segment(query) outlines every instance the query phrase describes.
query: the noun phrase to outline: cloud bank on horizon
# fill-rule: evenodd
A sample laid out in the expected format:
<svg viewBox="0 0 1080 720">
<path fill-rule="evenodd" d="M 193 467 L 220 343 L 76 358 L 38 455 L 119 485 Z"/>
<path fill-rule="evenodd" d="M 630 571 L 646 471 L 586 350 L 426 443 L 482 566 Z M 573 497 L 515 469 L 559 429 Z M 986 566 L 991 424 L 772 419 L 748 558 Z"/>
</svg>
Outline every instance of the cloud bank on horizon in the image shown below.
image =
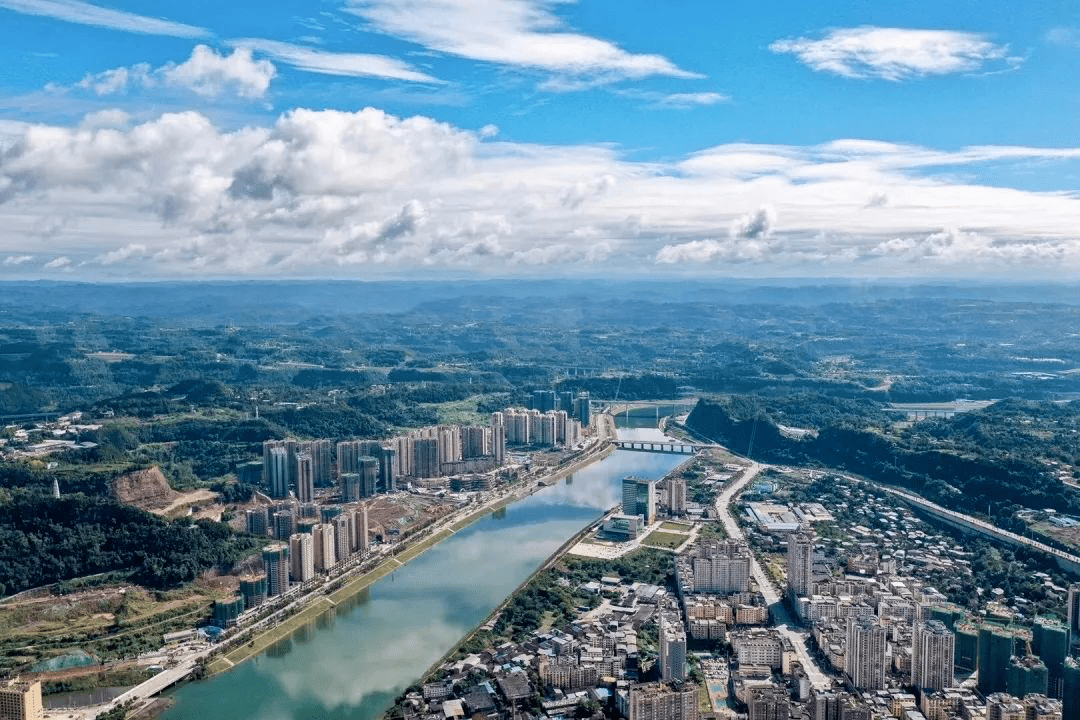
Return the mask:
<svg viewBox="0 0 1080 720">
<path fill-rule="evenodd" d="M 781 32 L 727 51 L 760 59 L 760 64 L 717 63 L 687 43 L 653 40 L 666 34 L 634 32 L 588 11 L 607 2 L 536 0 L 353 0 L 308 18 L 285 17 L 290 32 L 274 33 L 266 22 L 238 29 L 163 3 L 161 19 L 75 0 L 0 0 L 5 19 L 85 33 L 149 38 L 141 56 L 117 51 L 83 61 L 59 59 L 0 102 L 0 277 L 391 276 L 462 274 L 980 275 L 1073 277 L 1080 266 L 1080 138 L 1063 125 L 1057 143 L 980 109 L 981 128 L 970 127 L 976 101 L 952 108 L 952 97 L 973 83 L 1017 93 L 1017 77 L 1049 63 L 1016 39 L 981 30 L 827 24 L 808 17 L 803 32 Z M 1043 54 L 1067 64 L 1079 49 L 1059 17 L 1053 26 L 1034 28 Z M 891 107 L 948 115 L 954 125 L 897 124 Z M 765 78 L 789 87 L 775 98 L 762 93 Z M 781 103 L 814 91 L 816 106 L 803 97 L 780 118 Z"/>
</svg>

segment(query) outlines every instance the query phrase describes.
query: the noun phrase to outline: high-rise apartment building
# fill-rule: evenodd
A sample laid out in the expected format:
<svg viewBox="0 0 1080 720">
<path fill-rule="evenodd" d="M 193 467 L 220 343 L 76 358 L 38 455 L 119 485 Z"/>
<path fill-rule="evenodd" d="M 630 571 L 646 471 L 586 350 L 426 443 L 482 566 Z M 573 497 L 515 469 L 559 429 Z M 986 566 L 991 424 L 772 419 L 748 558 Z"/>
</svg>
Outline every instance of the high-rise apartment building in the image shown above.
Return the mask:
<svg viewBox="0 0 1080 720">
<path fill-rule="evenodd" d="M 429 478 L 438 477 L 440 473 L 439 442 L 437 438 L 417 438 L 412 441 L 413 458 L 412 463 L 412 476 L 419 478 Z"/>
<path fill-rule="evenodd" d="M 1016 631 L 992 626 L 980 627 L 978 633 L 978 655 L 977 664 L 978 690 L 985 696 L 995 693 L 1007 691 L 1008 670 L 1012 656 L 1016 654 L 1024 654 L 1023 647 L 1027 640 Z"/>
<path fill-rule="evenodd" d="M 266 441 L 263 445 L 263 471 L 264 479 L 270 495 L 275 498 L 286 498 L 293 480 L 292 475 L 295 458 L 295 441 Z"/>
<path fill-rule="evenodd" d="M 787 554 L 787 576 L 789 590 L 797 597 L 809 596 L 811 590 L 813 575 L 814 536 L 810 533 L 801 530 L 789 536 Z"/>
<path fill-rule="evenodd" d="M 356 536 L 353 550 L 365 554 L 369 549 L 369 529 L 368 510 L 367 506 L 362 506 L 354 511 L 354 524 Z"/>
<path fill-rule="evenodd" d="M 1062 683 L 1064 672 L 1064 663 L 1068 653 L 1069 640 L 1067 628 L 1056 621 L 1038 617 L 1033 627 L 1032 652 L 1044 662 L 1048 671 L 1048 696 L 1054 698 L 1062 698 Z"/>
<path fill-rule="evenodd" d="M 753 689 L 747 702 L 748 710 L 748 720 L 788 720 L 791 708 L 788 693 L 781 688 L 773 686 Z"/>
<path fill-rule="evenodd" d="M 1063 671 L 1062 697 L 1063 705 L 1063 718 L 1080 718 L 1080 661 L 1070 657 L 1065 660 Z"/>
<path fill-rule="evenodd" d="M 4 720 L 44 720 L 44 713 L 40 681 L 25 682 L 17 680 L 5 682 L 0 680 L 0 717 Z"/>
<path fill-rule="evenodd" d="M 1070 636 L 1070 640 L 1073 645 L 1080 645 L 1080 583 L 1074 583 L 1068 588 L 1066 613 L 1067 617 L 1067 626 Z"/>
<path fill-rule="evenodd" d="M 682 567 L 679 568 L 680 582 L 684 592 L 703 593 L 727 595 L 749 591 L 751 572 L 751 553 L 746 543 L 741 541 L 726 539 L 724 540 L 700 540 L 691 551 L 686 562 L 692 572 L 692 584 L 688 578 L 682 576 Z"/>
<path fill-rule="evenodd" d="M 955 639 L 954 635 L 941 621 L 931 620 L 924 622 L 916 621 L 913 632 L 911 667 L 911 683 L 915 688 L 938 690 L 953 686 Z"/>
<path fill-rule="evenodd" d="M 261 506 L 245 510 L 245 515 L 246 529 L 248 533 L 260 537 L 266 537 L 269 533 L 270 525 L 268 508 Z"/>
<path fill-rule="evenodd" d="M 314 539 L 310 533 L 298 533 L 290 536 L 290 574 L 293 581 L 300 582 L 306 582 L 314 578 L 315 573 L 314 558 Z"/>
<path fill-rule="evenodd" d="M 886 630 L 874 616 L 848 619 L 845 655 L 845 673 L 854 688 L 864 691 L 875 691 L 885 689 Z"/>
<path fill-rule="evenodd" d="M 334 526 L 329 523 L 315 525 L 312 531 L 314 555 L 314 561 L 315 571 L 327 573 L 336 563 L 336 543 Z"/>
<path fill-rule="evenodd" d="M 1006 682 L 1007 692 L 1015 697 L 1023 699 L 1029 695 L 1037 695 L 1046 696 L 1048 688 L 1048 670 L 1046 666 L 1039 658 L 1032 656 L 1013 656 L 1010 660 L 1006 675 Z"/>
<path fill-rule="evenodd" d="M 314 465 L 312 456 L 305 452 L 299 452 L 296 456 L 296 497 L 302 503 L 310 503 L 314 501 L 314 492 L 315 484 Z"/>
<path fill-rule="evenodd" d="M 272 544 L 263 549 L 262 556 L 263 563 L 267 578 L 267 596 L 275 596 L 285 593 L 289 586 L 289 557 L 288 546 L 281 544 Z"/>
<path fill-rule="evenodd" d="M 311 459 L 313 483 L 315 487 L 323 487 L 332 485 L 332 472 L 331 441 L 323 439 L 299 442 L 297 444 L 297 453 L 307 454 Z"/>
<path fill-rule="evenodd" d="M 686 500 L 687 486 L 684 478 L 673 477 L 668 480 L 668 503 L 669 511 L 672 516 L 682 516 L 686 514 Z"/>
<path fill-rule="evenodd" d="M 280 510 L 273 513 L 273 536 L 277 539 L 287 541 L 296 530 L 296 519 L 292 510 Z"/>
<path fill-rule="evenodd" d="M 681 682 L 686 679 L 686 654 L 687 644 L 685 631 L 681 619 L 677 617 L 662 617 L 659 623 L 659 658 L 661 678 L 664 682 L 676 681 Z"/>
<path fill-rule="evenodd" d="M 698 697 L 698 690 L 697 686 L 675 687 L 660 683 L 649 683 L 630 686 L 629 691 L 627 713 L 628 720 L 699 720 Z"/>
<path fill-rule="evenodd" d="M 351 516 L 340 515 L 334 519 L 335 554 L 338 564 L 348 559 L 351 554 L 351 542 L 352 534 L 350 526 Z"/>
</svg>

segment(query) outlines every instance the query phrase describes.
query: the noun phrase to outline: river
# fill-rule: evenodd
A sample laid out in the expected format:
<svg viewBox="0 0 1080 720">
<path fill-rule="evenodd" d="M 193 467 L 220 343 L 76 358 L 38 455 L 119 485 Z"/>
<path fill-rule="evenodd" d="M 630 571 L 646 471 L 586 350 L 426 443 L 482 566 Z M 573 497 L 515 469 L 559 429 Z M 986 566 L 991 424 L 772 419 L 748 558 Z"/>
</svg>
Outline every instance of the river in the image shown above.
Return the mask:
<svg viewBox="0 0 1080 720">
<path fill-rule="evenodd" d="M 162 716 L 166 720 L 372 720 L 381 716 L 398 695 L 481 621 L 566 540 L 621 500 L 621 479 L 628 474 L 657 479 L 687 458 L 681 455 L 617 451 L 606 458 L 467 527 L 294 634 L 260 656 L 212 679 L 186 684 L 171 694 L 176 704 Z M 630 427 L 620 430 L 621 439 L 658 440 L 663 437 L 653 423 L 630 417 Z"/>
</svg>

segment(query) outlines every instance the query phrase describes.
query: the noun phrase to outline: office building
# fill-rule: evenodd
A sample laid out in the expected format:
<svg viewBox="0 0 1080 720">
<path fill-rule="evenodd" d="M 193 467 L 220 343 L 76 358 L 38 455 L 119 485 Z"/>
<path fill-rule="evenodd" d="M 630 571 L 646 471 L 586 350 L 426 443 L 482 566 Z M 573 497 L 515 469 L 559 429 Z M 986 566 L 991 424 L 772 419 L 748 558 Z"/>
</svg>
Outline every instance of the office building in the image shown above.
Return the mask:
<svg viewBox="0 0 1080 720">
<path fill-rule="evenodd" d="M 674 477 L 668 480 L 668 502 L 669 512 L 671 516 L 681 517 L 686 514 L 686 499 L 687 487 L 685 479 Z"/>
<path fill-rule="evenodd" d="M 854 688 L 861 691 L 876 691 L 885 689 L 886 631 L 875 616 L 848 618 L 845 652 L 845 672 L 849 681 Z"/>
<path fill-rule="evenodd" d="M 266 537 L 269 533 L 270 525 L 268 508 L 262 506 L 245 510 L 245 519 L 247 532 L 258 537 Z"/>
<path fill-rule="evenodd" d="M 814 538 L 811 533 L 801 530 L 788 537 L 787 560 L 787 578 L 789 591 L 797 597 L 807 597 L 811 592 L 813 577 Z"/>
<path fill-rule="evenodd" d="M 290 572 L 292 580 L 296 582 L 306 582 L 314 578 L 315 573 L 314 558 L 314 547 L 313 536 L 308 533 L 298 533 L 290 536 Z"/>
<path fill-rule="evenodd" d="M 629 476 L 624 478 L 622 488 L 623 514 L 630 515 L 641 515 L 646 526 L 652 524 L 655 519 L 655 481 Z"/>
<path fill-rule="evenodd" d="M 686 636 L 681 619 L 666 617 L 659 621 L 659 658 L 661 678 L 664 682 L 676 681 L 681 682 L 686 679 Z"/>
<path fill-rule="evenodd" d="M 44 714 L 40 681 L 25 682 L 18 679 L 5 682 L 0 680 L 0 717 L 4 720 L 43 720 Z"/>
<path fill-rule="evenodd" d="M 336 543 L 334 526 L 328 522 L 316 526 L 312 529 L 314 565 L 316 571 L 326 573 L 337 563 L 336 550 Z"/>
<path fill-rule="evenodd" d="M 790 704 L 788 694 L 784 689 L 774 686 L 756 688 L 751 691 L 747 701 L 748 713 L 748 720 L 788 720 L 790 713 Z"/>
<path fill-rule="evenodd" d="M 627 712 L 628 720 L 699 720 L 698 699 L 698 686 L 677 687 L 661 683 L 631 685 L 628 693 Z"/>
<path fill-rule="evenodd" d="M 935 620 L 916 622 L 913 632 L 911 666 L 911 683 L 914 687 L 922 689 L 939 690 L 953 686 L 955 641 L 954 634 L 948 630 L 944 624 Z"/>
<path fill-rule="evenodd" d="M 1006 674 L 1006 690 L 1010 695 L 1022 699 L 1029 695 L 1046 695 L 1048 688 L 1048 671 L 1046 666 L 1039 658 L 1032 656 L 1013 656 L 1010 660 Z"/>
<path fill-rule="evenodd" d="M 314 499 L 315 478 L 314 473 L 314 466 L 312 456 L 303 452 L 296 454 L 296 496 L 300 503 L 312 503 Z"/>
<path fill-rule="evenodd" d="M 267 579 L 267 595 L 271 597 L 285 593 L 289 586 L 289 576 L 288 547 L 283 544 L 272 544 L 263 549 L 262 556 L 263 564 Z"/>
</svg>

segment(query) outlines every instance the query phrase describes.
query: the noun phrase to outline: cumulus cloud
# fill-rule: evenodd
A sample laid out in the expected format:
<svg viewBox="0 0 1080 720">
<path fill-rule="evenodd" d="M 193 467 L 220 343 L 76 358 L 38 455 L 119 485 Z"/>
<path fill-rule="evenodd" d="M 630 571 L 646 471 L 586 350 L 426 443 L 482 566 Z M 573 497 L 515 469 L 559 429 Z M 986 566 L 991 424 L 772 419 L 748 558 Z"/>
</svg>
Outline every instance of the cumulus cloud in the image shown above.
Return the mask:
<svg viewBox="0 0 1080 720">
<path fill-rule="evenodd" d="M 886 272 L 891 268 L 947 267 L 963 273 L 998 267 L 1034 272 L 1080 270 L 1079 199 L 1064 180 L 1062 191 L 1037 191 L 965 180 L 993 168 L 1062 167 L 1066 179 L 1080 161 L 1080 148 L 974 147 L 950 151 L 858 139 L 808 146 L 730 144 L 666 162 L 634 162 L 609 145 L 551 146 L 500 141 L 491 129 L 466 130 L 422 116 L 401 118 L 370 107 L 357 112 L 293 110 L 268 125 L 224 131 L 199 112 L 172 113 L 138 123 L 126 117 L 90 118 L 72 128 L 26 123 L 8 127 L 0 152 L 0 241 L 10 257 L 67 258 L 72 268 L 142 268 L 164 275 L 211 271 L 222 274 L 336 274 L 362 264 L 373 273 L 419 272 L 426 267 L 454 266 L 482 273 L 516 273 L 537 266 L 563 269 L 603 262 L 608 269 L 632 272 L 644 261 L 677 268 L 708 264 L 714 271 L 734 262 L 759 266 L 767 272 Z M 65 228 L 63 244 L 42 232 L 39 218 L 79 217 L 77 234 Z"/>
<path fill-rule="evenodd" d="M 0 0 L 0 7 L 24 14 L 49 17 L 67 22 L 111 29 L 134 33 L 192 38 L 208 37 L 211 33 L 206 29 L 172 21 L 149 17 L 103 7 L 79 0 Z"/>
<path fill-rule="evenodd" d="M 144 63 L 129 67 L 115 68 L 84 77 L 77 86 L 103 96 L 123 92 L 132 87 L 147 89 L 165 86 L 184 88 L 204 97 L 218 97 L 228 92 L 244 98 L 258 98 L 264 96 L 277 70 L 269 60 L 255 60 L 250 47 L 236 47 L 230 55 L 224 55 L 205 45 L 197 45 L 188 60 L 180 64 L 170 63 L 155 69 Z"/>
<path fill-rule="evenodd" d="M 775 211 L 768 206 L 760 208 L 754 212 L 738 218 L 731 226 L 730 235 L 733 239 L 748 239 L 752 240 L 765 239 L 771 235 L 775 221 Z"/>
<path fill-rule="evenodd" d="M 17 266 L 25 264 L 34 260 L 34 255 L 8 255 L 3 262 L 3 265 L 8 266 Z"/>
<path fill-rule="evenodd" d="M 982 34 L 969 32 L 863 26 L 855 28 L 834 29 L 818 39 L 804 37 L 778 40 L 770 45 L 772 52 L 791 54 L 814 70 L 852 78 L 877 78 L 898 81 L 933 75 L 951 74 L 1017 66 L 1022 60 L 1011 55 L 1007 46 L 995 44 Z"/>
<path fill-rule="evenodd" d="M 764 207 L 735 219 L 730 226 L 727 239 L 702 239 L 674 244 L 667 244 L 658 251 L 654 259 L 658 263 L 665 264 L 688 263 L 702 264 L 719 259 L 728 262 L 740 262 L 761 261 L 769 258 L 770 246 L 767 241 L 772 234 L 775 221 L 775 211 L 770 207 Z"/>
<path fill-rule="evenodd" d="M 510 66 L 536 69 L 570 75 L 601 75 L 637 78 L 656 75 L 687 78 L 700 76 L 679 68 L 661 55 L 631 53 L 608 41 L 569 30 L 551 8 L 558 3 L 546 0 L 348 0 L 346 9 L 366 20 L 376 30 L 414 42 L 436 51 L 476 60 Z"/>
<path fill-rule="evenodd" d="M 66 256 L 58 256 L 45 263 L 41 266 L 45 269 L 67 269 L 72 263 L 71 259 Z"/>
<path fill-rule="evenodd" d="M 404 62 L 388 56 L 374 54 L 333 52 L 277 41 L 254 38 L 230 40 L 229 45 L 239 48 L 253 48 L 258 52 L 269 56 L 277 61 L 307 72 L 338 76 L 367 77 L 391 79 L 422 83 L 438 84 L 442 82 Z"/>
</svg>

